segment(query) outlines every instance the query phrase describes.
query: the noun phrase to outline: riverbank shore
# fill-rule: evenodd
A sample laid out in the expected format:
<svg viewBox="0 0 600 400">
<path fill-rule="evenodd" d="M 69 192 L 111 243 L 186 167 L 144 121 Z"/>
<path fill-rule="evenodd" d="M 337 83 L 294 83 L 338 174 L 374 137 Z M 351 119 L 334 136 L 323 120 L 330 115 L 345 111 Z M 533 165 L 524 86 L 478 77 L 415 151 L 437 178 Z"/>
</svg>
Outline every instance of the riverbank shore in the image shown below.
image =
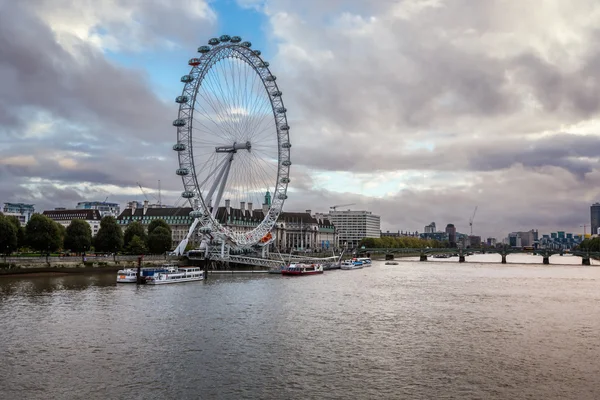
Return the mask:
<svg viewBox="0 0 600 400">
<path fill-rule="evenodd" d="M 134 268 L 138 265 L 135 259 L 117 260 L 108 258 L 100 260 L 86 261 L 79 259 L 77 261 L 60 259 L 50 259 L 46 262 L 45 259 L 31 260 L 19 260 L 11 259 L 10 262 L 0 262 L 0 279 L 3 277 L 23 275 L 39 276 L 44 275 L 69 274 L 91 274 L 114 273 L 120 269 L 127 268 Z M 149 267 L 162 264 L 167 261 L 162 257 L 158 259 L 144 260 L 141 267 Z"/>
</svg>

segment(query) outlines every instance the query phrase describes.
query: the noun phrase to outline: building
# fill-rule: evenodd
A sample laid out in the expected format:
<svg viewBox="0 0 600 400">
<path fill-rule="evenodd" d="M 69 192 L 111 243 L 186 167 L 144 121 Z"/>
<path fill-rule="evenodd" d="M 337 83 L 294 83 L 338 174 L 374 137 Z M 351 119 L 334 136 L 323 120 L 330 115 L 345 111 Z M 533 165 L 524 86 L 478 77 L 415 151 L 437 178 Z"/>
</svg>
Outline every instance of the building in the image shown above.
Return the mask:
<svg viewBox="0 0 600 400">
<path fill-rule="evenodd" d="M 600 203 L 595 203 L 590 207 L 591 221 L 591 234 L 600 234 Z"/>
<path fill-rule="evenodd" d="M 106 216 L 110 216 L 117 217 L 120 213 L 120 205 L 117 203 L 113 203 L 94 201 L 78 202 L 75 209 L 82 209 L 86 210 L 91 209 L 95 209 L 99 211 L 102 217 Z"/>
<path fill-rule="evenodd" d="M 70 225 L 71 221 L 77 219 L 84 220 L 91 226 L 92 236 L 96 235 L 100 226 L 100 222 L 102 217 L 99 210 L 95 209 L 67 209 L 61 208 L 59 209 L 43 211 L 43 215 L 62 225 L 66 228 Z"/>
<path fill-rule="evenodd" d="M 380 216 L 374 215 L 369 211 L 335 211 L 331 211 L 327 214 L 319 214 L 326 215 L 328 220 L 334 225 L 338 235 L 339 243 L 340 247 L 349 248 L 356 248 L 362 239 L 367 238 L 380 238 L 381 231 L 380 228 Z"/>
<path fill-rule="evenodd" d="M 328 218 L 312 216 L 309 209 L 304 212 L 282 212 L 272 231 L 275 238 L 273 246 L 283 251 L 308 249 L 315 250 L 325 250 L 338 247 L 337 231 Z M 188 207 L 176 208 L 151 208 L 146 200 L 141 208 L 136 208 L 137 202 L 128 203 L 134 207 L 127 207 L 116 220 L 124 231 L 129 223 L 137 221 L 146 226 L 155 219 L 163 219 L 172 229 L 172 247 L 175 248 L 187 235 L 193 220 L 189 215 L 193 208 Z M 267 198 L 261 209 L 254 209 L 252 203 L 241 203 L 239 208 L 232 208 L 229 200 L 225 200 L 225 205 L 217 210 L 216 218 L 222 225 L 237 233 L 241 233 L 253 230 L 263 221 L 269 206 Z"/>
<path fill-rule="evenodd" d="M 481 247 L 481 238 L 480 236 L 470 235 L 468 237 L 468 242 L 470 247 L 477 248 Z"/>
<path fill-rule="evenodd" d="M 486 244 L 491 247 L 495 247 L 497 243 L 496 239 L 490 237 L 486 239 Z"/>
<path fill-rule="evenodd" d="M 435 222 L 431 222 L 430 224 L 425 226 L 424 229 L 424 233 L 435 233 L 436 231 L 436 226 Z"/>
<path fill-rule="evenodd" d="M 380 232 L 380 237 L 419 237 L 419 233 L 415 231 L 416 232 L 403 231 L 391 232 L 389 231 L 383 232 L 384 231 Z"/>
<path fill-rule="evenodd" d="M 448 240 L 452 246 L 456 244 L 456 229 L 454 225 L 455 224 L 447 224 L 445 231 L 446 232 L 448 236 Z"/>
<path fill-rule="evenodd" d="M 21 226 L 25 226 L 31 217 L 35 213 L 35 209 L 33 204 L 16 203 L 4 203 L 3 206 L 2 211 L 5 216 L 14 216 L 18 218 L 21 224 Z"/>
</svg>

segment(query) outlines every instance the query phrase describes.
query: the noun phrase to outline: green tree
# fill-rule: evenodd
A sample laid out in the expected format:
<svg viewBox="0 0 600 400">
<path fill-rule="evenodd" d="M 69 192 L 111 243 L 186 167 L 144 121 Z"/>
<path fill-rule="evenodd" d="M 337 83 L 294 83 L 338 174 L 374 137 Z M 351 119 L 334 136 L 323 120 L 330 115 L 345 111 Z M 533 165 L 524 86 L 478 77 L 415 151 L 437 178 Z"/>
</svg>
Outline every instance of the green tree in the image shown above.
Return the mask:
<svg viewBox="0 0 600 400">
<path fill-rule="evenodd" d="M 150 235 L 156 228 L 161 227 L 165 228 L 167 230 L 171 233 L 171 229 L 169 225 L 162 219 L 156 219 L 151 222 L 148 226 L 148 235 Z"/>
<path fill-rule="evenodd" d="M 134 235 L 129 242 L 127 248 L 126 248 L 128 253 L 133 254 L 139 255 L 144 254 L 147 252 L 147 248 L 144 240 L 138 236 Z"/>
<path fill-rule="evenodd" d="M 144 227 L 140 222 L 134 221 L 129 224 L 125 230 L 124 235 L 124 247 L 127 248 L 129 247 L 130 243 L 134 236 L 138 236 L 138 237 L 145 245 L 147 237 Z"/>
<path fill-rule="evenodd" d="M 21 248 L 25 246 L 26 245 L 25 238 L 25 229 L 21 224 L 17 216 L 7 216 L 6 219 L 14 225 L 17 231 L 17 248 Z"/>
<path fill-rule="evenodd" d="M 155 254 L 161 254 L 171 249 L 172 240 L 170 231 L 163 227 L 159 226 L 154 229 L 148 236 L 148 248 L 150 253 Z"/>
<path fill-rule="evenodd" d="M 0 216 L 0 253 L 7 255 L 11 254 L 13 252 L 17 249 L 17 244 L 18 240 L 17 235 L 17 230 L 13 224 L 5 216 Z"/>
<path fill-rule="evenodd" d="M 100 223 L 100 228 L 95 238 L 94 245 L 97 252 L 113 252 L 115 253 L 121 250 L 123 246 L 123 232 L 117 223 L 115 218 L 111 216 L 104 216 Z"/>
<path fill-rule="evenodd" d="M 57 222 L 55 222 L 55 223 L 57 227 L 60 239 L 59 249 L 63 249 L 64 247 L 64 243 L 66 236 L 66 227 L 63 225 Z"/>
<path fill-rule="evenodd" d="M 26 242 L 31 248 L 42 253 L 48 253 L 58 250 L 61 246 L 62 242 L 61 233 L 56 223 L 49 218 L 41 214 L 34 214 L 27 223 L 26 228 Z"/>
<path fill-rule="evenodd" d="M 74 219 L 66 229 L 66 234 L 64 242 L 64 248 L 76 253 L 80 253 L 91 250 L 92 231 L 90 225 L 86 221 L 78 219 Z"/>
</svg>

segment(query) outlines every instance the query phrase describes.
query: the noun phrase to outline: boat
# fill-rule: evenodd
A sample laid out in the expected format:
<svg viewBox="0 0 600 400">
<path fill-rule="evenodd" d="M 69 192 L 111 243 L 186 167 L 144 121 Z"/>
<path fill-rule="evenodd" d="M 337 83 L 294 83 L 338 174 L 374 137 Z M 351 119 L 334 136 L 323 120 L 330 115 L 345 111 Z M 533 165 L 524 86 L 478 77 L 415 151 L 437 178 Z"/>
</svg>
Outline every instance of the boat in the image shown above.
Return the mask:
<svg viewBox="0 0 600 400">
<path fill-rule="evenodd" d="M 184 282 L 199 281 L 204 279 L 203 271 L 198 267 L 170 267 L 165 271 L 156 273 L 151 276 L 146 277 L 145 282 L 147 284 L 155 285 L 177 283 Z"/>
<path fill-rule="evenodd" d="M 385 265 L 398 265 L 399 263 L 395 261 L 389 261 L 385 262 Z"/>
<path fill-rule="evenodd" d="M 285 265 L 280 265 L 282 266 L 275 267 L 268 270 L 268 273 L 271 274 L 281 274 L 283 270 L 287 268 Z"/>
<path fill-rule="evenodd" d="M 322 274 L 324 270 L 322 264 L 306 264 L 298 263 L 296 264 L 291 264 L 286 268 L 281 271 L 282 275 L 294 276 L 307 275 Z"/>
<path fill-rule="evenodd" d="M 362 262 L 363 266 L 367 267 L 370 266 L 371 266 L 372 260 L 370 258 L 366 257 L 367 258 L 357 258 L 354 260 Z"/>
<path fill-rule="evenodd" d="M 125 268 L 127 269 L 117 270 L 117 283 L 137 283 L 137 268 Z M 142 283 L 147 279 L 145 278 L 152 276 L 156 273 L 162 272 L 166 272 L 169 267 L 175 267 L 171 264 L 165 264 L 160 266 L 154 267 L 145 267 L 140 269 L 141 278 L 140 281 Z"/>
<path fill-rule="evenodd" d="M 364 266 L 362 261 L 350 260 L 345 260 L 341 265 L 340 269 L 345 270 L 361 269 Z"/>
</svg>

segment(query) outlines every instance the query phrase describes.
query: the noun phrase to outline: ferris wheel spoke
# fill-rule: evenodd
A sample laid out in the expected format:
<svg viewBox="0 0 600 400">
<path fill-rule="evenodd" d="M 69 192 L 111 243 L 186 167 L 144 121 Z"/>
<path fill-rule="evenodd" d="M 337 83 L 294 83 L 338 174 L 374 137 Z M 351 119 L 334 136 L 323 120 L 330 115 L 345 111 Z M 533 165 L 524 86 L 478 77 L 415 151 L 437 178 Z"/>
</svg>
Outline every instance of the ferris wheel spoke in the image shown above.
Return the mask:
<svg viewBox="0 0 600 400">
<path fill-rule="evenodd" d="M 227 137 L 231 137 L 231 133 L 221 124 L 217 123 L 212 117 L 210 113 L 206 110 L 202 103 L 196 103 L 200 107 L 194 110 L 197 111 L 207 120 L 211 122 L 216 128 L 216 130 L 210 130 L 215 134 L 225 139 Z M 200 97 L 204 99 L 204 95 L 200 92 L 198 93 Z M 196 118 L 193 119 L 197 120 Z"/>
<path fill-rule="evenodd" d="M 228 120 L 228 117 L 223 115 L 221 111 L 222 106 L 221 106 L 216 103 L 221 101 L 216 98 L 216 93 L 214 93 L 214 88 L 210 85 L 211 79 L 210 74 L 207 74 L 206 80 L 209 84 L 211 91 L 212 92 L 204 91 L 198 93 L 205 102 L 211 107 L 214 112 L 213 115 L 220 123 L 215 122 L 213 117 L 207 112 L 205 112 L 206 116 L 210 118 L 214 122 L 216 126 L 221 128 L 221 130 L 227 132 L 231 138 L 235 138 L 235 133 L 231 125 Z M 206 109 L 202 106 L 203 110 Z"/>
</svg>

